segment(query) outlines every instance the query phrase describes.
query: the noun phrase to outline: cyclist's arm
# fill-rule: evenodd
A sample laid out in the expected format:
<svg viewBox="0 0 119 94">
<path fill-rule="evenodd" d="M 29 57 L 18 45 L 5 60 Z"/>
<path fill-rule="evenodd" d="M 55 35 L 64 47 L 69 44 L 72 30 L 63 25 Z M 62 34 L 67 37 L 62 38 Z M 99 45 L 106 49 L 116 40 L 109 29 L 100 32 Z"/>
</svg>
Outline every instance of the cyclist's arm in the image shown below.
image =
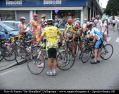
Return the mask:
<svg viewBox="0 0 119 94">
<path fill-rule="evenodd" d="M 36 29 L 38 25 L 37 22 L 33 21 L 31 21 L 31 23 Z"/>
<path fill-rule="evenodd" d="M 67 35 L 65 34 L 69 31 L 67 30 L 69 29 L 65 28 L 64 33 L 64 39 L 67 39 Z"/>
<path fill-rule="evenodd" d="M 41 35 L 38 41 L 38 45 L 40 43 L 44 36 L 45 36 L 46 32 L 44 31 Z"/>
<path fill-rule="evenodd" d="M 19 34 L 23 34 L 21 33 L 24 32 L 23 26 L 20 24 L 19 27 L 19 31 L 20 29 Z"/>
<path fill-rule="evenodd" d="M 61 33 L 58 28 L 58 32 L 57 32 L 60 37 L 60 41 L 62 44 L 62 40 L 63 38 Z"/>
</svg>

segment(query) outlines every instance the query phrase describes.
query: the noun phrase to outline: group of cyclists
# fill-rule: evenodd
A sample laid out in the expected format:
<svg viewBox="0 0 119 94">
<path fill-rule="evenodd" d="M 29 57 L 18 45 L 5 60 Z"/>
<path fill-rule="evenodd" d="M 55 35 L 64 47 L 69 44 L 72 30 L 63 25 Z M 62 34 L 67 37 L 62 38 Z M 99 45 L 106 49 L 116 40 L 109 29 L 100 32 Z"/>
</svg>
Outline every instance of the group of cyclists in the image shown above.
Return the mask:
<svg viewBox="0 0 119 94">
<path fill-rule="evenodd" d="M 94 49 L 93 54 L 94 61 L 91 62 L 91 64 L 95 64 L 100 63 L 100 55 L 101 49 L 100 51 L 101 46 L 105 40 L 106 43 L 108 43 L 107 39 L 108 33 L 109 35 L 108 28 L 108 22 L 105 18 L 102 22 L 99 18 L 99 16 L 93 17 L 90 22 L 86 19 L 84 19 L 84 23 L 81 25 L 80 21 L 76 21 L 74 22 L 72 18 L 68 18 L 63 32 L 61 32 L 59 28 L 55 26 L 54 25 L 54 21 L 55 20 L 51 19 L 46 20 L 46 15 L 42 15 L 40 21 L 38 18 L 38 14 L 33 14 L 33 18 L 27 25 L 26 22 L 26 18 L 24 17 L 20 17 L 20 21 L 21 23 L 19 25 L 19 40 L 20 38 L 24 32 L 26 32 L 27 27 L 30 25 L 30 30 L 31 34 L 38 46 L 40 42 L 44 42 L 45 39 L 46 45 L 46 46 L 48 54 L 48 68 L 47 75 L 52 76 L 57 74 L 57 48 L 63 45 L 63 41 L 65 41 L 67 45 L 71 43 L 73 43 L 73 46 L 70 47 L 72 52 L 72 56 L 75 57 L 77 49 L 77 45 L 79 45 L 80 49 L 83 53 L 83 45 L 82 38 L 87 38 L 93 41 L 94 45 Z M 44 62 L 37 66 L 40 67 L 44 66 Z M 60 37 L 59 40 L 56 38 Z M 79 44 L 78 43 L 79 40 Z"/>
</svg>

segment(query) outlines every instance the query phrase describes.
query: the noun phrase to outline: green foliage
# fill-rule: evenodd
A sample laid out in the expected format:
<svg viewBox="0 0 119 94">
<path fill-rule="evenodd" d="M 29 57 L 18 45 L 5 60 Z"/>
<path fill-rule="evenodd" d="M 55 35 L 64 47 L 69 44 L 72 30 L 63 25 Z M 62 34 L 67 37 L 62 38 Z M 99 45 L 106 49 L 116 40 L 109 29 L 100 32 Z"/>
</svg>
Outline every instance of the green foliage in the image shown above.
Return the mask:
<svg viewBox="0 0 119 94">
<path fill-rule="evenodd" d="M 105 13 L 109 15 L 119 15 L 119 0 L 109 0 L 106 8 L 104 12 Z"/>
</svg>

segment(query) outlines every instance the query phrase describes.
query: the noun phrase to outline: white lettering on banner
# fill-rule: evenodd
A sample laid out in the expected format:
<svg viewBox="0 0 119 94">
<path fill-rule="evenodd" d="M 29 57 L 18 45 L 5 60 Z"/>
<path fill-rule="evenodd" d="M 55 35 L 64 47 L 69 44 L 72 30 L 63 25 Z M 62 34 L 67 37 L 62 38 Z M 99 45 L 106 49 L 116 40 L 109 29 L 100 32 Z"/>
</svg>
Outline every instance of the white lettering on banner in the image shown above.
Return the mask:
<svg viewBox="0 0 119 94">
<path fill-rule="evenodd" d="M 18 5 L 22 5 L 22 0 L 6 0 L 6 6 L 11 6 Z"/>
<path fill-rule="evenodd" d="M 57 4 L 61 5 L 62 4 L 62 0 L 44 0 L 43 3 L 45 5 L 53 5 Z"/>
</svg>

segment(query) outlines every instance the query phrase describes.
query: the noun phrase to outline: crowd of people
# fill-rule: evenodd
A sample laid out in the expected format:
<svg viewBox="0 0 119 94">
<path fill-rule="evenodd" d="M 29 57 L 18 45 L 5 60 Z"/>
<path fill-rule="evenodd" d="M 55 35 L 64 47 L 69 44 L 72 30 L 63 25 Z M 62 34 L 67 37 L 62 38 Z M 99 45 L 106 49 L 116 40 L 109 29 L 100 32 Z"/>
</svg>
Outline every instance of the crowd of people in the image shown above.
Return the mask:
<svg viewBox="0 0 119 94">
<path fill-rule="evenodd" d="M 23 32 L 26 32 L 27 27 L 30 25 L 30 29 L 31 35 L 32 35 L 34 39 L 37 43 L 38 44 L 44 40 L 45 38 L 46 42 L 46 46 L 48 54 L 48 68 L 47 75 L 53 76 L 51 75 L 56 75 L 56 67 L 57 63 L 56 59 L 57 53 L 57 48 L 58 46 L 62 46 L 62 41 L 66 40 L 64 41 L 67 43 L 71 43 L 69 42 L 73 41 L 73 45 L 71 49 L 72 49 L 72 55 L 75 56 L 76 54 L 77 44 L 78 46 L 77 41 L 79 41 L 80 50 L 82 51 L 83 43 L 81 40 L 83 38 L 87 38 L 93 41 L 94 45 L 94 52 L 93 50 L 94 56 L 94 61 L 91 62 L 91 64 L 95 64 L 100 63 L 100 50 L 101 46 L 105 40 L 105 43 L 108 43 L 107 38 L 107 37 L 109 34 L 109 24 L 107 19 L 101 20 L 100 21 L 99 16 L 93 17 L 90 22 L 86 19 L 84 19 L 84 22 L 81 26 L 80 21 L 75 21 L 75 23 L 71 17 L 68 18 L 63 32 L 61 32 L 57 25 L 53 19 L 48 19 L 46 22 L 46 15 L 42 15 L 40 21 L 38 18 L 38 14 L 33 14 L 33 18 L 27 25 L 25 21 L 27 19 L 24 17 L 20 17 L 21 24 L 20 22 L 19 27 L 19 40 L 22 35 Z M 38 65 L 39 67 L 44 66 L 43 62 L 42 64 Z M 60 41 L 57 41 L 58 36 L 60 37 Z"/>
</svg>

